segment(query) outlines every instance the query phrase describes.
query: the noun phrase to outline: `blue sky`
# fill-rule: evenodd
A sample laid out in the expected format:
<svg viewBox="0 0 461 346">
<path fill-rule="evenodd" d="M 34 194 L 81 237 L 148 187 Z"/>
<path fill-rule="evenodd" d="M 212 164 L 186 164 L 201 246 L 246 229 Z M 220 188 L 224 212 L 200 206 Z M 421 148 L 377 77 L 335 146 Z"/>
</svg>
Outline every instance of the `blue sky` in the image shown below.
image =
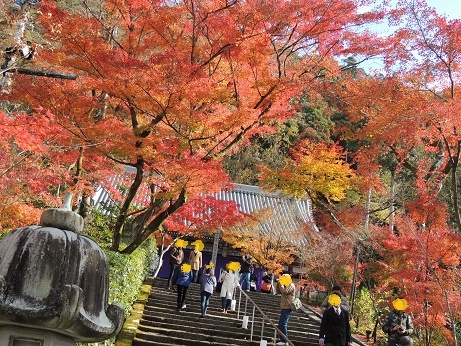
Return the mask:
<svg viewBox="0 0 461 346">
<path fill-rule="evenodd" d="M 461 0 L 425 0 L 429 7 L 435 8 L 436 12 L 440 15 L 446 16 L 448 20 L 453 19 L 457 19 L 461 20 Z M 381 58 L 377 57 L 366 62 L 361 65 L 365 70 L 372 70 L 376 69 L 380 70 L 382 67 L 382 63 Z M 387 35 L 394 29 L 388 26 L 386 21 L 368 27 L 373 31 Z M 380 4 L 381 1 L 375 1 Z M 398 0 L 392 0 L 394 3 Z"/>
<path fill-rule="evenodd" d="M 432 7 L 436 9 L 437 13 L 441 15 L 445 15 L 450 19 L 461 19 L 461 1 L 457 0 L 426 0 L 427 4 Z"/>
</svg>

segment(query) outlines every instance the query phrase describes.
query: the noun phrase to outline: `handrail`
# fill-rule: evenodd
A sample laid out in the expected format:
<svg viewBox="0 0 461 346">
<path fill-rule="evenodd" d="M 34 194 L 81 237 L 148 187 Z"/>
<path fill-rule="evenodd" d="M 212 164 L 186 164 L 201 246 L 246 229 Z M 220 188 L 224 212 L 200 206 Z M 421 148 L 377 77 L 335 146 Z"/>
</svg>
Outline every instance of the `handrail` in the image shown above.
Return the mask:
<svg viewBox="0 0 461 346">
<path fill-rule="evenodd" d="M 267 320 L 272 326 L 275 330 L 274 335 L 275 335 L 274 340 L 276 339 L 276 334 L 277 332 L 284 337 L 287 343 L 291 346 L 295 346 L 292 341 L 290 341 L 288 337 L 283 333 L 261 309 L 253 300 L 239 285 L 238 287 L 240 291 L 237 314 L 237 319 L 239 319 L 240 313 L 240 309 L 242 294 L 243 293 L 246 298 L 245 307 L 245 311 L 246 313 L 247 302 L 250 301 L 253 305 L 253 314 L 251 324 L 250 341 L 253 341 L 254 320 L 255 314 L 255 309 L 257 309 L 263 318 L 263 322 Z M 262 323 L 261 332 L 261 337 L 262 339 L 264 328 L 264 323 Z"/>
</svg>

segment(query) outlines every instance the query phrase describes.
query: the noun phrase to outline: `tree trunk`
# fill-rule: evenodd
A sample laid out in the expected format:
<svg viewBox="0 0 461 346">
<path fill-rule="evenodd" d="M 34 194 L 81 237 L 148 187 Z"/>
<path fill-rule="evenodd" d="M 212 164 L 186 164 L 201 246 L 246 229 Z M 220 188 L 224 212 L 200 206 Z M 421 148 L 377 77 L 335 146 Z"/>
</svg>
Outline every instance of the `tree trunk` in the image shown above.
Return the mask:
<svg viewBox="0 0 461 346">
<path fill-rule="evenodd" d="M 181 206 L 185 204 L 186 200 L 186 190 L 183 188 L 177 200 L 173 203 L 165 210 L 155 217 L 143 231 L 139 233 L 137 237 L 124 249 L 120 252 L 124 254 L 130 254 L 140 246 L 151 234 L 160 229 L 163 223 L 168 217 L 170 215 L 177 211 Z"/>
<path fill-rule="evenodd" d="M 86 219 L 89 213 L 91 202 L 91 196 L 87 195 L 89 194 L 84 193 L 81 199 L 79 206 L 78 214 L 80 215 L 85 219 Z"/>
<path fill-rule="evenodd" d="M 451 184 L 453 196 L 453 209 L 458 231 L 461 231 L 461 219 L 459 207 L 458 191 L 457 184 L 457 168 L 459 160 L 460 150 L 460 142 L 458 142 L 457 155 L 451 158 L 452 162 L 451 177 Z"/>
<path fill-rule="evenodd" d="M 165 233 L 162 237 L 161 252 L 160 250 L 159 260 L 159 264 L 155 270 L 153 274 L 153 278 L 156 278 L 162 266 L 163 262 L 163 257 L 166 252 L 170 249 L 171 245 L 169 245 L 166 247 L 164 247 L 164 245 Z M 159 245 L 158 243 L 157 245 Z"/>
<path fill-rule="evenodd" d="M 135 166 L 136 170 L 136 175 L 134 180 L 128 191 L 128 193 L 123 203 L 116 221 L 114 228 L 114 232 L 112 242 L 112 251 L 119 251 L 121 235 L 123 231 L 123 227 L 128 216 L 128 211 L 130 206 L 140 187 L 143 180 L 144 166 L 144 161 L 142 158 L 138 158 Z"/>
<path fill-rule="evenodd" d="M 130 233 L 132 238 L 136 238 L 144 229 L 149 220 L 160 211 L 164 207 L 167 202 L 167 199 L 157 199 L 153 197 L 155 190 L 155 185 L 151 183 L 150 190 L 151 194 L 150 203 L 149 207 L 141 213 L 134 218 L 131 224 L 131 228 Z"/>
<path fill-rule="evenodd" d="M 391 171 L 391 176 L 390 197 L 391 199 L 389 215 L 389 223 L 390 231 L 393 232 L 394 230 L 394 225 L 395 205 L 395 179 L 395 170 Z"/>
</svg>

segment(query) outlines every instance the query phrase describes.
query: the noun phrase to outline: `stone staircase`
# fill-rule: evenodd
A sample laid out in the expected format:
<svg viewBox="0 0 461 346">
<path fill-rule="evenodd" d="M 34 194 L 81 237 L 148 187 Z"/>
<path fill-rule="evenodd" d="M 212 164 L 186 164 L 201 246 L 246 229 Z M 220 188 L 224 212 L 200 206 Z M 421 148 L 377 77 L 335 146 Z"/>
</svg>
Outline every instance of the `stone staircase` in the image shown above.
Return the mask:
<svg viewBox="0 0 461 346">
<path fill-rule="evenodd" d="M 172 346 L 185 345 L 189 346 L 214 345 L 245 346 L 258 346 L 262 340 L 266 340 L 268 346 L 275 344 L 273 326 L 267 321 L 263 325 L 261 313 L 256 309 L 253 319 L 253 305 L 243 293 L 240 300 L 238 289 L 236 293 L 237 302 L 236 311 L 232 311 L 225 314 L 221 312 L 221 303 L 219 294 L 217 291 L 211 296 L 206 318 L 200 318 L 200 284 L 191 284 L 187 292 L 186 307 L 185 312 L 177 312 L 176 307 L 176 292 L 166 290 L 167 283 L 166 279 L 154 278 L 152 285 L 152 289 L 137 328 L 132 345 L 155 345 Z M 315 312 L 306 307 L 291 316 L 288 328 L 290 340 L 297 346 L 311 346 L 318 345 L 318 339 L 319 319 Z M 277 325 L 280 312 L 280 296 L 257 292 L 248 292 L 249 296 L 268 317 Z M 243 316 L 248 316 L 249 321 L 246 329 L 242 327 Z M 254 333 L 251 338 L 252 328 Z"/>
</svg>

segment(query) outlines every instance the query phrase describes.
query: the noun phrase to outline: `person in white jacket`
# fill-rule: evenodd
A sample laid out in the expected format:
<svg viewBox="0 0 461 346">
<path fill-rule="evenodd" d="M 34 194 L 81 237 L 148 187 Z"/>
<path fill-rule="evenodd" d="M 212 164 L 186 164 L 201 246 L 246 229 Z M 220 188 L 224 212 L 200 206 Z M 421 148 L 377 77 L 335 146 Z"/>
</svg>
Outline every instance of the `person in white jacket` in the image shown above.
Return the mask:
<svg viewBox="0 0 461 346">
<path fill-rule="evenodd" d="M 221 299 L 222 307 L 222 312 L 225 313 L 229 310 L 234 292 L 234 289 L 239 286 L 239 277 L 240 263 L 236 262 L 230 262 L 226 264 L 226 270 L 221 273 L 219 280 L 222 284 L 220 295 Z"/>
</svg>

